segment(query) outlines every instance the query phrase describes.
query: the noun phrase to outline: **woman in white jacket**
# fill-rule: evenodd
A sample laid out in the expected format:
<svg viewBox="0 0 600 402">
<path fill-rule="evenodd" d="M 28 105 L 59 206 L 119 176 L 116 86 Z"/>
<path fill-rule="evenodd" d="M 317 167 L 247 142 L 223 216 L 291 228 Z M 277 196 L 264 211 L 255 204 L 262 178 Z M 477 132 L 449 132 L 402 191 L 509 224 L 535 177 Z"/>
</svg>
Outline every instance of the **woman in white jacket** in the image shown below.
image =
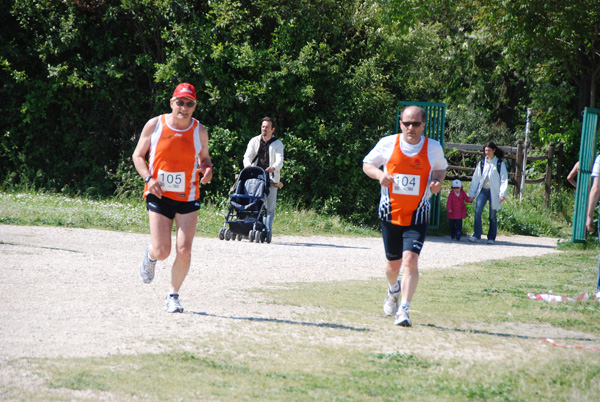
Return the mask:
<svg viewBox="0 0 600 402">
<path fill-rule="evenodd" d="M 469 191 L 469 198 L 471 202 L 476 198 L 475 206 L 474 229 L 474 234 L 467 239 L 472 242 L 480 242 L 482 233 L 482 214 L 486 203 L 490 201 L 489 214 L 489 225 L 487 239 L 487 244 L 494 244 L 497 232 L 497 210 L 501 208 L 501 202 L 503 202 L 508 188 L 508 175 L 506 165 L 501 159 L 504 155 L 504 151 L 490 141 L 484 145 L 485 159 L 476 165 Z"/>
</svg>

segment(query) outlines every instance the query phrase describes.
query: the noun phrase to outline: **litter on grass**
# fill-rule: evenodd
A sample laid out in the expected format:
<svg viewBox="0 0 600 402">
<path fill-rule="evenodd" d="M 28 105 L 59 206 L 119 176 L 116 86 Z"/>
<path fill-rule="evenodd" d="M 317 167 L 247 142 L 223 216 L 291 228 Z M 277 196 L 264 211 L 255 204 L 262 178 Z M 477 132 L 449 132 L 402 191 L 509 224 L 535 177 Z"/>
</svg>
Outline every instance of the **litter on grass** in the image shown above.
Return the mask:
<svg viewBox="0 0 600 402">
<path fill-rule="evenodd" d="M 559 344 L 553 340 L 548 338 L 546 338 L 539 341 L 549 343 L 553 346 L 564 348 L 575 349 L 576 349 L 600 350 L 599 349 L 598 347 L 589 347 L 585 346 L 571 345 Z"/>
<path fill-rule="evenodd" d="M 529 292 L 527 294 L 527 298 L 533 300 L 552 302 L 581 302 L 589 300 L 589 296 L 587 292 L 583 293 L 575 298 L 566 297 L 557 295 L 545 294 L 536 294 Z M 595 295 L 592 299 L 595 299 Z"/>
</svg>

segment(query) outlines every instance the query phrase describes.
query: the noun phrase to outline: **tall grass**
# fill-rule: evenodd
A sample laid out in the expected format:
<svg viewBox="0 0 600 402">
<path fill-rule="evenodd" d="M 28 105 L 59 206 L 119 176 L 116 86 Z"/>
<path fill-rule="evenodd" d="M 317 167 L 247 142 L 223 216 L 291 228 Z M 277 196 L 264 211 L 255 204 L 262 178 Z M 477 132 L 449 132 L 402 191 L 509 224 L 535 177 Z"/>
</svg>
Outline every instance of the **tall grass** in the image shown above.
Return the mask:
<svg viewBox="0 0 600 402">
<path fill-rule="evenodd" d="M 143 199 L 137 198 L 102 200 L 65 196 L 60 194 L 31 191 L 0 191 L 0 223 L 24 225 L 44 225 L 94 228 L 132 232 L 148 232 L 148 220 Z M 509 195 L 498 212 L 498 231 L 502 234 L 515 234 L 569 238 L 573 218 L 574 198 L 572 190 L 555 189 L 552 194 L 549 208 L 544 208 L 543 188 L 539 185 L 527 185 L 521 201 Z M 298 209 L 295 204 L 279 199 L 277 205 L 274 233 L 292 235 L 324 235 L 379 236 L 379 226 L 376 219 L 377 205 L 373 205 L 373 221 L 368 224 L 360 225 L 351 224 L 342 218 L 313 210 Z M 229 204 L 224 200 L 218 204 L 202 204 L 197 232 L 201 236 L 214 236 L 223 227 Z M 442 192 L 441 201 L 440 226 L 438 230 L 430 230 L 431 235 L 445 235 L 449 233 L 445 205 L 450 189 L 450 182 L 446 180 Z M 463 234 L 469 234 L 473 231 L 474 203 L 467 204 L 467 217 L 463 222 Z M 488 203 L 483 214 L 483 231 L 487 232 Z M 464 190 L 469 191 L 467 182 Z"/>
<path fill-rule="evenodd" d="M 79 197 L 71 197 L 59 194 L 29 191 L 27 192 L 0 192 L 0 224 L 65 226 L 70 227 L 105 229 L 117 231 L 147 233 L 149 229 L 148 218 L 144 199 L 98 200 Z M 352 225 L 340 217 L 323 215 L 313 210 L 297 210 L 294 206 L 278 200 L 274 230 L 275 234 L 300 235 L 372 236 L 378 235 L 376 227 Z M 218 205 L 212 204 L 202 204 L 197 229 L 197 236 L 217 236 L 220 228 L 224 226 L 228 205 L 224 202 Z"/>
</svg>

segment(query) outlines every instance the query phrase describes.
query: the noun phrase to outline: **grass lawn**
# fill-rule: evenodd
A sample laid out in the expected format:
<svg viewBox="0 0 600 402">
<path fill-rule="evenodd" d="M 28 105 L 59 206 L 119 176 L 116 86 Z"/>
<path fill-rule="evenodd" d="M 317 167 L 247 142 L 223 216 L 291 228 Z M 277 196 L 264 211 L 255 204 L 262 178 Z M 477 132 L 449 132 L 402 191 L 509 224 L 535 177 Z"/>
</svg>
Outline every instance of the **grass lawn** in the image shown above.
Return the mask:
<svg viewBox="0 0 600 402">
<path fill-rule="evenodd" d="M 556 255 L 487 263 L 423 272 L 411 315 L 415 327 L 407 329 L 393 326 L 393 320 L 381 313 L 381 285 L 380 280 L 313 283 L 309 284 L 292 283 L 272 289 L 254 289 L 247 297 L 258 297 L 265 302 L 299 307 L 294 321 L 267 320 L 259 323 L 239 320 L 228 325 L 228 332 L 207 338 L 181 340 L 166 353 L 75 359 L 25 359 L 8 363 L 14 367 L 26 368 L 44 380 L 38 389 L 3 388 L 0 393 L 10 400 L 139 400 L 162 401 L 182 400 L 255 401 L 382 401 L 403 400 L 450 401 L 486 400 L 507 401 L 574 401 L 595 400 L 600 391 L 600 350 L 592 349 L 600 346 L 600 304 L 593 300 L 577 303 L 552 303 L 528 300 L 525 292 L 543 293 L 552 287 L 553 293 L 571 296 L 589 288 L 595 279 L 597 251 L 568 251 Z M 557 344 L 574 347 L 558 347 L 542 340 L 550 335 Z"/>
</svg>

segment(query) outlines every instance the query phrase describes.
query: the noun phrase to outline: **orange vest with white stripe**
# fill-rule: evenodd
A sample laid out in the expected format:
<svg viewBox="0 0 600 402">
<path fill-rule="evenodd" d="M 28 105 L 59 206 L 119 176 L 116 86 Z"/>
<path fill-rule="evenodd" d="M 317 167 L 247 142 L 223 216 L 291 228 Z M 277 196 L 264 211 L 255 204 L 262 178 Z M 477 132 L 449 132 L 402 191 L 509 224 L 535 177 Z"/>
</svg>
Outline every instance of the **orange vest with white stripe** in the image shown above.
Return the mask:
<svg viewBox="0 0 600 402">
<path fill-rule="evenodd" d="M 160 183 L 163 191 L 163 196 L 174 200 L 186 202 L 197 200 L 200 196 L 199 181 L 199 175 L 197 157 L 202 148 L 199 129 L 200 125 L 199 121 L 193 118 L 189 127 L 181 130 L 170 127 L 167 122 L 166 115 L 160 115 L 156 127 L 151 136 L 151 141 L 149 153 L 149 169 L 152 177 Z M 148 193 L 147 183 L 144 192 L 144 198 Z"/>
<path fill-rule="evenodd" d="M 423 146 L 418 154 L 411 157 L 404 154 L 400 146 L 400 133 L 396 140 L 393 153 L 386 165 L 386 170 L 395 179 L 388 189 L 389 201 L 388 221 L 394 224 L 402 226 L 409 226 L 416 223 L 426 223 L 429 219 L 429 200 L 430 196 L 429 185 L 429 180 L 431 173 L 431 166 L 428 155 L 428 138 L 425 137 Z"/>
</svg>

